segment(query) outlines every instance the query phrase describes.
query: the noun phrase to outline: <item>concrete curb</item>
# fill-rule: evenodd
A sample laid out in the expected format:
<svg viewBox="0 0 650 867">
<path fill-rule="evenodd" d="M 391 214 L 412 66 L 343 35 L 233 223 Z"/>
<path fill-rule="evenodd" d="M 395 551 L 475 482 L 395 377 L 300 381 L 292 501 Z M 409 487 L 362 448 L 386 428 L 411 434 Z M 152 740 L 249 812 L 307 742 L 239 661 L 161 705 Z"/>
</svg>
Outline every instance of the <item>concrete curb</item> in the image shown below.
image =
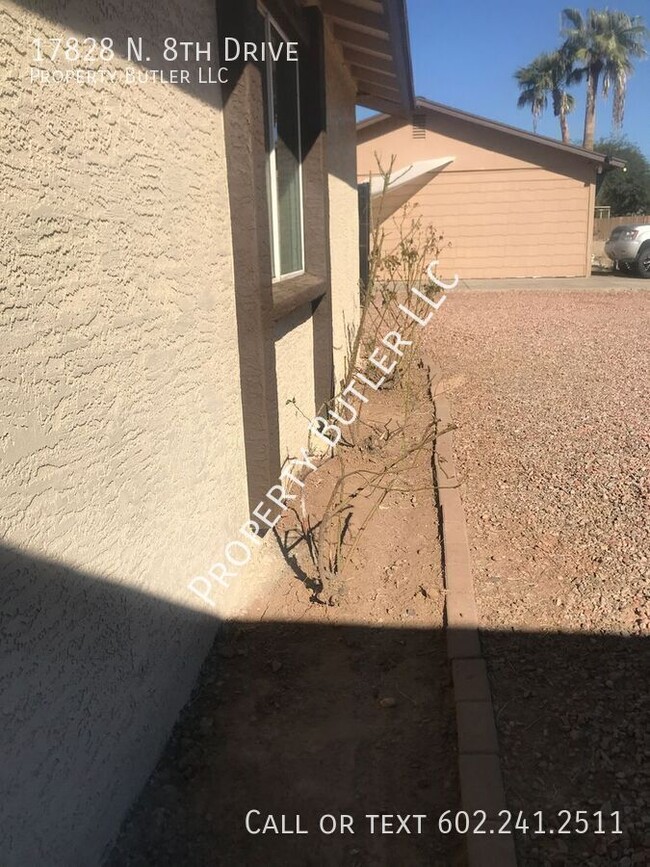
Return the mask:
<svg viewBox="0 0 650 867">
<path fill-rule="evenodd" d="M 490 686 L 479 637 L 479 621 L 475 598 L 465 517 L 453 452 L 453 439 L 450 403 L 441 386 L 441 373 L 430 369 L 430 395 L 435 409 L 437 428 L 434 455 L 435 475 L 441 515 L 445 590 L 445 613 L 448 657 L 451 662 L 458 737 L 458 751 L 462 809 L 469 813 L 473 828 L 476 823 L 471 814 L 476 810 L 485 811 L 488 819 L 483 827 L 485 834 L 467 834 L 467 862 L 470 867 L 517 867 L 513 836 L 498 834 L 498 814 L 506 805 Z"/>
</svg>

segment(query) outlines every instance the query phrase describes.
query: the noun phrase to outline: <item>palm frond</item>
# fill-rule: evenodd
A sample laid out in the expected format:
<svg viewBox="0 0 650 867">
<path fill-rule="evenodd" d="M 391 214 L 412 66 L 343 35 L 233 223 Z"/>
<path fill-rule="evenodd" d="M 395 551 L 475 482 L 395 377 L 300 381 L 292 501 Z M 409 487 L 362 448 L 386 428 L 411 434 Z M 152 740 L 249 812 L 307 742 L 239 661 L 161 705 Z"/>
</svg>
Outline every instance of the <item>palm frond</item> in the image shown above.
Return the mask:
<svg viewBox="0 0 650 867">
<path fill-rule="evenodd" d="M 584 29 L 585 23 L 581 11 L 575 8 L 566 8 L 562 10 L 562 21 L 565 29 L 571 29 L 580 30 Z"/>
<path fill-rule="evenodd" d="M 615 127 L 620 127 L 623 119 L 627 82 L 634 69 L 632 60 L 647 57 L 646 41 L 650 33 L 640 16 L 632 16 L 620 11 L 588 9 L 586 18 L 576 9 L 567 8 L 562 13 L 564 43 L 560 51 L 571 59 L 571 67 L 568 72 L 565 83 L 569 86 L 580 82 L 587 78 L 594 90 L 593 96 L 597 96 L 598 84 L 605 98 L 612 89 L 614 94 L 612 116 Z M 593 102 L 591 110 L 593 126 Z"/>
</svg>

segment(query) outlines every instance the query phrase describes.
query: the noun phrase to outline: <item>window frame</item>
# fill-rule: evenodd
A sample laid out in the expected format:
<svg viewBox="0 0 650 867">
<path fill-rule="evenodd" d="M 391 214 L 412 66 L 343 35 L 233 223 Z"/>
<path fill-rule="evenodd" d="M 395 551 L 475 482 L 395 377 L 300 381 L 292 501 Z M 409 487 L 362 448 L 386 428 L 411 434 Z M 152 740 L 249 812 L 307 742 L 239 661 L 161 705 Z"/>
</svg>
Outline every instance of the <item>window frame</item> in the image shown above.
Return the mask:
<svg viewBox="0 0 650 867">
<path fill-rule="evenodd" d="M 265 66 L 266 104 L 265 108 L 266 120 L 265 125 L 269 145 L 267 155 L 267 177 L 268 189 L 267 202 L 269 215 L 270 245 L 273 284 L 305 274 L 305 247 L 303 179 L 302 124 L 300 90 L 300 72 L 298 60 L 295 62 L 296 70 L 296 105 L 298 144 L 298 185 L 300 216 L 300 231 L 299 235 L 301 268 L 287 273 L 281 274 L 279 210 L 277 183 L 277 170 L 273 123 L 273 108 L 274 92 L 272 60 L 267 58 L 264 62 Z M 258 10 L 264 21 L 264 38 L 268 46 L 271 42 L 271 26 L 275 29 L 284 42 L 295 41 L 289 39 L 285 32 L 263 3 L 257 2 Z"/>
</svg>

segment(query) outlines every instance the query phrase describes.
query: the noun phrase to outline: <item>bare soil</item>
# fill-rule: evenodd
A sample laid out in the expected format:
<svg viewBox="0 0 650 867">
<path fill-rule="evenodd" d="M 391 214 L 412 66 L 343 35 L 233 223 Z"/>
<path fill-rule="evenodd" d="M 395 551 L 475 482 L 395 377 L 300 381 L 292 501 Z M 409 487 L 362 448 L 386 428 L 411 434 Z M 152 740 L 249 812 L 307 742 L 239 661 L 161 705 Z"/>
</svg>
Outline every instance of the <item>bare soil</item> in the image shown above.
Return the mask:
<svg viewBox="0 0 650 867">
<path fill-rule="evenodd" d="M 223 630 L 203 668 L 191 703 L 186 707 L 156 770 L 124 825 L 108 864 L 112 867 L 131 865 L 233 865 L 292 867 L 358 865 L 451 867 L 464 864 L 462 839 L 437 832 L 438 814 L 459 808 L 455 724 L 443 630 L 443 589 L 436 509 L 432 488 L 431 443 L 415 452 L 389 494 L 362 486 L 360 476 L 350 477 L 348 502 L 355 507 L 331 526 L 325 553 L 333 556 L 338 529 L 345 529 L 339 561 L 349 555 L 360 526 L 370 519 L 342 573 L 319 575 L 313 558 L 318 532 L 307 542 L 301 529 L 319 525 L 340 471 L 378 469 L 404 457 L 432 420 L 425 371 L 413 368 L 407 384 L 373 394 L 353 447 L 345 446 L 308 476 L 302 494 L 278 529 L 277 539 L 288 565 L 270 595 L 260 600 L 246 622 L 231 623 Z M 387 820 L 393 834 L 371 834 L 366 814 L 425 815 L 419 835 L 413 818 L 398 834 L 399 819 Z M 252 823 L 261 828 L 269 814 L 280 828 L 284 815 L 287 831 L 296 831 L 296 814 L 306 834 L 249 834 L 244 825 L 249 810 L 259 810 Z M 352 815 L 354 833 L 323 834 L 318 830 L 321 815 Z M 417 406 L 403 435 L 398 433 L 408 395 Z"/>
</svg>

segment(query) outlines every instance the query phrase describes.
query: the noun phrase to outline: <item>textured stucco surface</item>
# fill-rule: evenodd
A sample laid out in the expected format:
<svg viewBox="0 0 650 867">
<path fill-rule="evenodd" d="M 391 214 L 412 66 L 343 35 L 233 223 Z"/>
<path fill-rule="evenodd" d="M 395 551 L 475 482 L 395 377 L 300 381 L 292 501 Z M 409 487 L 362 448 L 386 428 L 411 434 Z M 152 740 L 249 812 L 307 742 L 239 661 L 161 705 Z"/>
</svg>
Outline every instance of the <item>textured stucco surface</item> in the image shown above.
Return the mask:
<svg viewBox="0 0 650 867">
<path fill-rule="evenodd" d="M 288 457 L 299 456 L 301 447 L 308 447 L 308 424 L 315 414 L 313 351 L 313 329 L 311 313 L 311 305 L 305 305 L 277 323 L 275 337 L 276 369 L 278 396 L 280 451 L 282 462 Z"/>
<path fill-rule="evenodd" d="M 343 380 L 346 370 L 346 361 L 359 323 L 359 256 L 358 233 L 358 201 L 356 167 L 356 153 L 355 86 L 343 61 L 339 46 L 326 29 L 326 58 L 327 70 L 326 93 L 327 125 L 327 147 L 329 170 L 329 217 L 334 376 L 336 386 Z"/>
<path fill-rule="evenodd" d="M 106 0 L 100 4 L 40 3 L 48 18 L 8 1 L 0 12 L 3 150 L 0 159 L 0 288 L 0 425 L 3 558 L 0 689 L 2 693 L 0 817 L 3 865 L 92 865 L 150 770 L 193 681 L 218 621 L 193 614 L 185 582 L 204 572 L 247 515 L 229 217 L 219 92 L 210 86 L 197 93 L 166 84 L 40 85 L 28 81 L 32 38 L 74 33 L 123 39 L 127 32 L 159 44 L 167 34 L 216 38 L 214 4 L 205 0 L 186 5 L 174 0 L 139 7 L 125 0 Z"/>
<path fill-rule="evenodd" d="M 329 252 L 331 283 L 334 380 L 337 388 L 345 374 L 346 363 L 359 319 L 358 203 L 356 181 L 356 148 L 355 91 L 353 82 L 343 62 L 340 50 L 326 28 L 326 147 L 328 175 L 329 223 L 324 229 L 329 232 Z M 317 409 L 315 405 L 313 324 L 310 305 L 302 307 L 278 323 L 275 343 L 281 458 L 299 455 L 301 447 L 308 445 L 308 426 Z"/>
<path fill-rule="evenodd" d="M 392 155 L 396 156 L 395 171 L 424 159 L 453 157 L 454 161 L 437 174 L 410 200 L 418 204 L 417 214 L 444 234 L 445 241 L 452 244 L 440 256 L 442 274 L 449 275 L 455 272 L 466 278 L 532 276 L 585 276 L 590 269 L 595 167 L 585 159 L 452 118 L 438 116 L 428 120 L 425 138 L 414 138 L 412 124 L 389 121 L 359 131 L 358 161 L 360 175 L 377 174 L 376 152 L 383 166 L 388 166 Z M 388 246 L 396 240 L 399 214 L 385 222 Z"/>
<path fill-rule="evenodd" d="M 0 12 L 3 152 L 0 156 L 0 324 L 1 584 L 0 824 L 3 866 L 39 864 L 87 867 L 95 863 L 148 774 L 189 691 L 218 623 L 215 613 L 186 591 L 189 578 L 207 574 L 248 514 L 230 223 L 221 107 L 217 87 L 186 88 L 161 83 L 33 84 L 28 80 L 33 37 L 112 36 L 123 47 L 127 35 L 141 35 L 147 44 L 161 46 L 165 37 L 216 39 L 214 3 L 198 0 L 190 6 L 171 0 L 153 7 L 112 0 L 88 6 L 79 0 L 53 0 L 37 4 L 6 2 Z M 335 365 L 342 376 L 346 329 L 355 318 L 358 272 L 353 89 L 330 44 L 328 48 L 328 148 Z M 275 344 L 283 457 L 307 444 L 306 420 L 287 399 L 309 414 L 314 412 L 313 327 L 310 306 L 278 325 Z M 281 566 L 266 542 L 252 564 L 217 597 L 219 615 L 238 614 Z M 120 55 L 107 65 L 115 71 L 128 65 Z M 160 68 L 159 49 L 149 65 Z"/>
</svg>

